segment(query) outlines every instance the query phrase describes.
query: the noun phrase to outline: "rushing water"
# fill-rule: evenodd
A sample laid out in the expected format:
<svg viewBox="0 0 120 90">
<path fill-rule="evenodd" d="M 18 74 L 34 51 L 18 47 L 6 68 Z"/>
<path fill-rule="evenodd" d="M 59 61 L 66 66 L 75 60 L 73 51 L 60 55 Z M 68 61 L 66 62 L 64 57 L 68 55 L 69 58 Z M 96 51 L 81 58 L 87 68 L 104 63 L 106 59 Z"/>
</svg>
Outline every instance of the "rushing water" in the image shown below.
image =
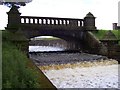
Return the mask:
<svg viewBox="0 0 120 90">
<path fill-rule="evenodd" d="M 46 53 L 36 53 L 38 54 L 31 53 L 30 56 L 33 60 L 35 60 L 36 65 L 37 65 L 48 78 L 53 84 L 57 88 L 118 88 L 118 65 L 116 60 L 105 60 L 108 58 L 99 55 L 95 55 L 84 53 Z M 65 48 L 46 46 L 29 46 L 29 52 L 36 52 L 53 51 L 63 51 L 64 49 Z M 84 61 L 84 60 L 86 61 L 81 63 L 81 61 Z M 70 63 L 71 60 L 74 63 Z M 97 61 L 97 60 L 101 60 L 102 61 Z M 54 63 L 57 62 L 57 64 Z M 61 63 L 63 64 L 60 64 Z"/>
<path fill-rule="evenodd" d="M 58 47 L 46 46 L 29 46 L 29 52 L 38 52 L 51 51 L 63 51 L 65 49 L 63 48 Z"/>
</svg>

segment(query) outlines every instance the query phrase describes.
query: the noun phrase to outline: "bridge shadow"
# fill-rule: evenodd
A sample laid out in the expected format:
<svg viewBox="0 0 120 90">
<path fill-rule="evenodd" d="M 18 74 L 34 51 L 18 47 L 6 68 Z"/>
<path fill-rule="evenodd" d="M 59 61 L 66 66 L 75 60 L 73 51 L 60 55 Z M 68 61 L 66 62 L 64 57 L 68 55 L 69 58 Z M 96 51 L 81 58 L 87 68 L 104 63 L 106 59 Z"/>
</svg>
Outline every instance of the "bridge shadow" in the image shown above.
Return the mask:
<svg viewBox="0 0 120 90">
<path fill-rule="evenodd" d="M 31 38 L 29 42 L 29 49 L 30 51 L 28 52 L 64 52 L 69 51 L 70 52 L 75 51 L 73 52 L 78 51 L 82 51 L 83 49 L 83 45 L 82 44 L 84 43 L 80 42 L 79 43 L 75 40 L 71 41 L 73 40 L 62 39 L 57 37 L 50 36 L 48 37 L 50 38 L 46 38 L 49 36 L 39 36 L 40 37 Z"/>
</svg>

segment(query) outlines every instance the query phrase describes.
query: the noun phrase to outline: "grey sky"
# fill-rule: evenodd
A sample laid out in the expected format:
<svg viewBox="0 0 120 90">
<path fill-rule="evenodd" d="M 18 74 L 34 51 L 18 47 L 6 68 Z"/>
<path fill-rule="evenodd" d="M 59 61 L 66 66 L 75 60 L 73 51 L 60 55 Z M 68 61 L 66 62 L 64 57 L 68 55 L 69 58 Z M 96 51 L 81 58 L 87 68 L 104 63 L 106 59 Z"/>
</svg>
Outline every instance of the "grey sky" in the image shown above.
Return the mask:
<svg viewBox="0 0 120 90">
<path fill-rule="evenodd" d="M 19 9 L 22 14 L 22 15 L 27 16 L 36 16 L 53 17 L 57 17 L 74 18 L 81 18 L 81 19 L 85 17 L 85 15 L 89 12 L 93 13 L 94 16 L 97 17 L 96 20 L 96 25 L 98 28 L 99 29 L 112 29 L 112 23 L 117 22 L 118 22 L 118 1 L 120 0 L 34 0 L 30 3 L 29 3 L 24 7 L 22 7 Z M 0 15 L 0 29 L 6 27 L 7 21 L 7 16 L 6 12 L 10 9 L 4 6 L 0 5 L 0 13 L 3 13 L 1 14 Z"/>
</svg>

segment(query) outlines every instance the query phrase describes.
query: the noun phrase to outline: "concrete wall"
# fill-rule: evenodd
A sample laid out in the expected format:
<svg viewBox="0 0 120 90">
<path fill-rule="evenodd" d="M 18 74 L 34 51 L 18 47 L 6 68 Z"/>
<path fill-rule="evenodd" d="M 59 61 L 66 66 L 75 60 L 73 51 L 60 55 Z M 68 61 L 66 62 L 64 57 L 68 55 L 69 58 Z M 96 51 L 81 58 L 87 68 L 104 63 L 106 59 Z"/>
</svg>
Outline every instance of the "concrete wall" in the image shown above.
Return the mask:
<svg viewBox="0 0 120 90">
<path fill-rule="evenodd" d="M 102 42 L 97 39 L 91 32 L 87 32 L 84 36 L 84 40 L 88 46 L 86 48 L 88 49 L 89 53 L 92 53 L 104 55 L 110 58 L 114 58 L 118 60 L 120 63 L 120 45 L 116 44 L 109 45 L 107 46 Z"/>
<path fill-rule="evenodd" d="M 107 46 L 107 52 L 106 56 L 109 56 L 107 57 L 118 59 L 119 63 L 120 61 L 120 45 L 110 45 L 112 46 Z"/>
<path fill-rule="evenodd" d="M 101 47 L 101 42 L 91 33 L 93 32 L 89 32 L 89 31 L 85 33 L 83 39 L 85 43 L 86 47 L 87 50 L 91 53 L 96 53 L 97 52 L 98 53 L 99 52 Z"/>
</svg>

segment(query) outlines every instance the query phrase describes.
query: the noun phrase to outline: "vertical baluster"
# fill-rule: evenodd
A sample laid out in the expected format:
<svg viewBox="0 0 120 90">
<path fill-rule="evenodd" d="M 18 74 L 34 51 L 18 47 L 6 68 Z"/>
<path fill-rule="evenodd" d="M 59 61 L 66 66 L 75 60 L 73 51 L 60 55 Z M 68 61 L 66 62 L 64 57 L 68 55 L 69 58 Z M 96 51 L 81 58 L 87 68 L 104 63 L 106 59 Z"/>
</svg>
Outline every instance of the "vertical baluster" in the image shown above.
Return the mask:
<svg viewBox="0 0 120 90">
<path fill-rule="evenodd" d="M 60 24 L 61 26 L 62 24 L 62 20 L 59 20 Z"/>
<path fill-rule="evenodd" d="M 48 23 L 50 26 L 50 19 L 48 19 Z"/>
<path fill-rule="evenodd" d="M 35 24 L 35 18 L 33 18 L 33 24 Z"/>
<path fill-rule="evenodd" d="M 80 26 L 80 21 L 77 21 L 77 26 Z"/>
<path fill-rule="evenodd" d="M 43 24 L 46 24 L 46 20 L 44 18 L 43 20 Z"/>
<path fill-rule="evenodd" d="M 63 25 L 65 25 L 65 20 L 63 20 Z"/>
<path fill-rule="evenodd" d="M 67 20 L 67 25 L 69 25 L 69 20 Z"/>
<path fill-rule="evenodd" d="M 52 19 L 52 25 L 54 25 L 54 19 Z"/>
<path fill-rule="evenodd" d="M 64 23 L 63 19 L 62 21 L 61 19 L 61 25 L 65 24 Z"/>
<path fill-rule="evenodd" d="M 39 23 L 40 25 L 42 21 L 40 20 L 42 19 L 39 19 Z"/>
<path fill-rule="evenodd" d="M 49 22 L 49 19 L 46 19 L 46 23 L 48 26 Z"/>
<path fill-rule="evenodd" d="M 28 18 L 28 22 L 30 25 L 30 18 Z"/>
<path fill-rule="evenodd" d="M 47 26 L 48 24 L 48 19 L 45 19 L 45 22 Z"/>
<path fill-rule="evenodd" d="M 30 19 L 30 23 L 32 24 L 33 23 L 33 19 L 31 17 Z"/>
<path fill-rule="evenodd" d="M 63 25 L 66 25 L 66 20 L 63 20 Z"/>
<path fill-rule="evenodd" d="M 50 26 L 52 23 L 52 19 L 48 19 L 50 20 Z"/>
<path fill-rule="evenodd" d="M 48 23 L 50 26 L 50 19 L 48 19 Z"/>
<path fill-rule="evenodd" d="M 37 19 L 35 17 L 35 24 L 37 24 Z"/>
<path fill-rule="evenodd" d="M 63 20 L 63 25 L 65 25 L 65 20 Z"/>
<path fill-rule="evenodd" d="M 55 25 L 57 25 L 57 20 L 53 20 L 55 21 Z"/>
<path fill-rule="evenodd" d="M 36 25 L 36 19 L 35 17 L 34 22 Z"/>
<path fill-rule="evenodd" d="M 43 19 L 41 19 L 41 24 L 43 24 Z"/>
<path fill-rule="evenodd" d="M 26 23 L 30 23 L 27 21 L 30 19 L 26 18 Z"/>
<path fill-rule="evenodd" d="M 43 22 L 46 26 L 47 23 L 47 19 L 44 19 Z"/>
<path fill-rule="evenodd" d="M 84 26 L 84 22 L 82 21 L 81 20 L 82 26 Z"/>
<path fill-rule="evenodd" d="M 30 25 L 31 23 L 31 17 L 30 19 Z"/>
<path fill-rule="evenodd" d="M 57 24 L 55 23 L 55 19 L 53 19 L 53 25 Z"/>
<path fill-rule="evenodd" d="M 80 19 L 80 26 L 82 26 L 82 21 Z"/>
<path fill-rule="evenodd" d="M 24 18 L 21 18 L 21 23 L 24 23 Z"/>
<path fill-rule="evenodd" d="M 26 23 L 26 18 L 24 18 L 24 23 Z"/>
<path fill-rule="evenodd" d="M 55 21 L 55 25 L 59 24 L 58 23 L 57 18 Z"/>
<path fill-rule="evenodd" d="M 58 25 L 60 25 L 60 20 L 58 18 Z"/>
<path fill-rule="evenodd" d="M 37 24 L 39 24 L 39 18 L 37 18 Z"/>
</svg>

